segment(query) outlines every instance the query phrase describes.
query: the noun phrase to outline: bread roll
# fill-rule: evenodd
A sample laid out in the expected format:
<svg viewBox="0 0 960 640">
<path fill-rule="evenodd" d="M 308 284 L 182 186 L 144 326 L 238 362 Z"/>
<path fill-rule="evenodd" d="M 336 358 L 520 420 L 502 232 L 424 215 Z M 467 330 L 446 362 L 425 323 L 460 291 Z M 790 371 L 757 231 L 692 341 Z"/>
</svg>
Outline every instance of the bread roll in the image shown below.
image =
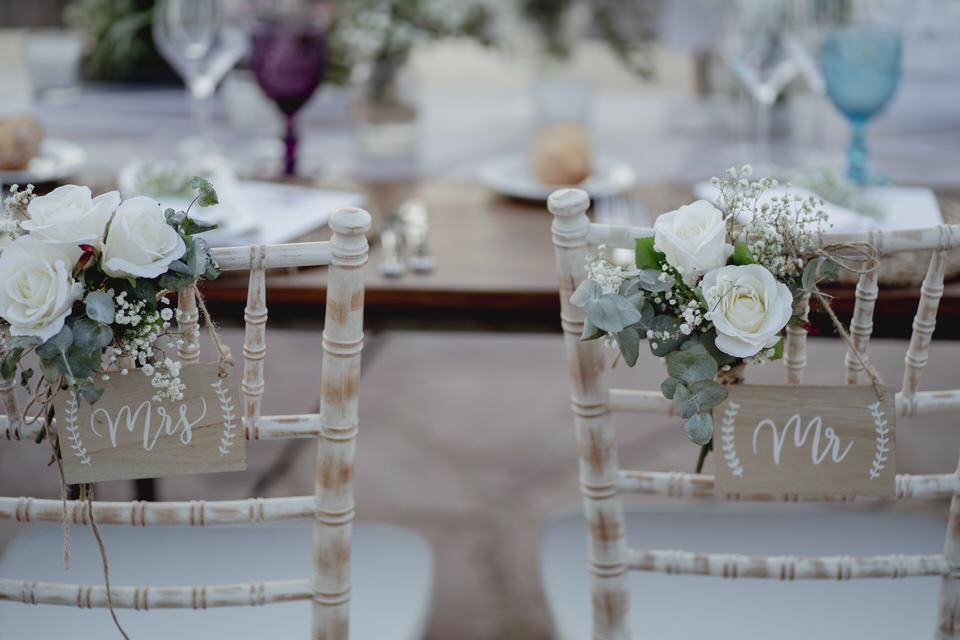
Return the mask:
<svg viewBox="0 0 960 640">
<path fill-rule="evenodd" d="M 20 170 L 26 168 L 29 163 L 39 152 L 44 133 L 42 127 L 37 120 L 25 113 L 0 120 L 0 170 Z"/>
<path fill-rule="evenodd" d="M 564 122 L 547 126 L 540 130 L 534 141 L 531 156 L 532 169 L 537 180 L 544 184 L 553 185 L 576 185 L 588 178 L 592 172 L 589 136 L 585 127 L 581 124 L 573 122 Z"/>
</svg>

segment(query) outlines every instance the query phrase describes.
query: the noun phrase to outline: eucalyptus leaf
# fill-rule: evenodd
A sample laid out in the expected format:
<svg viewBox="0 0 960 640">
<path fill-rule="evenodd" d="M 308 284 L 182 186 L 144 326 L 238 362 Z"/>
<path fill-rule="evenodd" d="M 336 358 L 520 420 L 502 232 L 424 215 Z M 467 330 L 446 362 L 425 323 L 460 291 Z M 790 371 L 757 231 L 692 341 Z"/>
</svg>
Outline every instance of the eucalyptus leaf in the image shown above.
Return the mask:
<svg viewBox="0 0 960 640">
<path fill-rule="evenodd" d="M 665 259 L 665 254 L 655 250 L 654 245 L 655 240 L 653 236 L 641 238 L 635 239 L 635 253 L 636 251 L 635 263 L 638 268 L 647 268 L 659 270 Z"/>
<path fill-rule="evenodd" d="M 584 320 L 583 329 L 581 335 L 581 341 L 588 341 L 598 339 L 608 334 L 595 326 L 588 320 Z"/>
<path fill-rule="evenodd" d="M 165 212 L 165 218 L 168 224 L 175 227 L 179 227 L 183 223 L 186 218 L 186 213 L 183 211 L 178 211 L 168 207 Z"/>
<path fill-rule="evenodd" d="M 662 357 L 674 351 L 687 338 L 679 332 L 679 322 L 675 317 L 667 315 L 658 315 L 653 317 L 647 325 L 648 329 L 658 333 L 666 333 L 673 337 L 666 339 L 658 337 L 648 339 L 652 353 L 658 357 Z"/>
<path fill-rule="evenodd" d="M 804 291 L 812 291 L 816 288 L 817 280 L 818 260 L 811 260 L 805 267 L 801 279 L 801 286 Z"/>
<path fill-rule="evenodd" d="M 207 246 L 204 240 L 197 238 L 191 243 L 187 253 L 185 254 L 184 259 L 190 274 L 194 278 L 198 278 L 202 276 L 206 270 L 207 250 Z"/>
<path fill-rule="evenodd" d="M 11 348 L 22 348 L 27 349 L 41 344 L 43 340 L 36 336 L 12 336 L 7 340 Z"/>
<path fill-rule="evenodd" d="M 212 206 L 220 203 L 219 202 L 217 194 L 211 183 L 206 179 L 200 176 L 195 176 L 191 182 L 191 187 L 199 191 L 199 196 L 197 203 L 202 207 Z"/>
<path fill-rule="evenodd" d="M 172 272 L 168 272 L 160 276 L 159 283 L 162 289 L 170 291 L 175 291 L 193 283 L 195 279 L 191 275 Z"/>
<path fill-rule="evenodd" d="M 712 328 L 700 335 L 699 340 L 705 349 L 716 362 L 719 366 L 730 365 L 736 362 L 737 358 L 726 353 L 717 348 L 716 343 L 717 334 L 715 329 Z"/>
<path fill-rule="evenodd" d="M 20 360 L 26 350 L 41 343 L 41 339 L 35 336 L 11 336 L 8 341 L 8 349 L 0 363 L 0 376 L 5 380 L 11 380 L 15 374 Z"/>
<path fill-rule="evenodd" d="M 672 400 L 675 409 L 680 416 L 685 419 L 689 418 L 699 412 L 699 407 L 686 386 L 679 384 L 675 388 Z"/>
<path fill-rule="evenodd" d="M 682 382 L 671 376 L 664 380 L 661 384 L 661 390 L 663 395 L 668 399 L 673 399 L 676 389 L 680 386 L 684 386 Z"/>
<path fill-rule="evenodd" d="M 60 377 L 60 370 L 55 360 L 43 360 L 42 358 L 40 362 L 41 366 L 41 370 L 46 381 L 51 384 L 56 384 Z"/>
<path fill-rule="evenodd" d="M 642 288 L 653 293 L 658 293 L 670 290 L 674 286 L 675 282 L 673 278 L 668 276 L 664 276 L 662 271 L 658 269 L 645 269 L 641 270 L 637 277 Z"/>
<path fill-rule="evenodd" d="M 638 327 L 628 327 L 614 335 L 621 353 L 627 365 L 633 367 L 638 359 L 641 338 Z"/>
<path fill-rule="evenodd" d="M 10 381 L 15 375 L 19 361 L 23 354 L 24 348 L 14 348 L 6 352 L 0 364 L 0 376 L 3 380 Z"/>
<path fill-rule="evenodd" d="M 622 282 L 617 292 L 628 299 L 637 294 L 643 295 L 643 290 L 640 285 L 640 284 L 635 275 L 640 272 L 634 272 L 634 276 L 626 277 Z"/>
<path fill-rule="evenodd" d="M 65 367 L 63 361 L 57 361 L 62 373 L 69 378 L 71 377 L 77 380 L 89 377 L 100 368 L 101 354 L 99 350 L 95 351 L 91 351 L 78 344 L 74 344 L 67 351 L 65 357 Z"/>
<path fill-rule="evenodd" d="M 74 344 L 78 345 L 90 351 L 100 351 L 111 343 L 115 337 L 112 329 L 109 325 L 96 322 L 87 318 L 81 318 L 73 324 L 73 329 Z"/>
<path fill-rule="evenodd" d="M 173 260 L 169 265 L 169 270 L 176 273 L 189 275 L 190 271 L 189 267 L 181 260 Z"/>
<path fill-rule="evenodd" d="M 93 321 L 108 325 L 113 323 L 115 318 L 115 304 L 113 298 L 109 293 L 98 291 L 93 291 L 86 296 L 85 301 L 85 309 L 87 317 Z"/>
<path fill-rule="evenodd" d="M 708 413 L 698 413 L 685 420 L 685 431 L 691 441 L 701 446 L 706 444 L 712 440 L 714 430 L 712 414 Z"/>
<path fill-rule="evenodd" d="M 570 297 L 571 304 L 578 307 L 584 307 L 589 303 L 601 295 L 601 288 L 595 281 L 588 279 L 584 279 L 579 285 Z"/>
<path fill-rule="evenodd" d="M 726 389 L 720 384 L 713 380 L 704 380 L 691 384 L 689 387 L 691 398 L 701 410 L 714 408 L 726 399 L 728 394 Z"/>
<path fill-rule="evenodd" d="M 587 319 L 595 326 L 609 333 L 616 333 L 631 325 L 638 323 L 641 319 L 641 313 L 625 298 L 617 294 L 604 294 L 587 304 L 586 309 Z"/>
<path fill-rule="evenodd" d="M 687 384 L 707 380 L 712 380 L 718 371 L 718 366 L 715 360 L 705 351 L 692 351 L 675 351 L 667 355 L 666 359 L 668 372 L 670 376 L 677 378 Z"/>
<path fill-rule="evenodd" d="M 104 392 L 104 388 L 97 385 L 91 380 L 87 379 L 77 380 L 77 390 L 82 397 L 91 405 L 97 402 Z"/>
<path fill-rule="evenodd" d="M 186 235 L 194 235 L 210 231 L 218 228 L 218 224 L 196 219 L 188 216 L 183 222 L 181 229 L 182 233 Z"/>
<path fill-rule="evenodd" d="M 38 356 L 43 359 L 50 360 L 56 359 L 58 356 L 65 355 L 67 350 L 73 343 L 73 336 L 71 328 L 65 325 L 58 334 L 54 335 L 42 344 L 37 347 L 36 351 Z"/>
<path fill-rule="evenodd" d="M 157 285 L 157 282 L 153 279 L 143 278 L 139 278 L 134 281 L 133 292 L 136 298 L 147 301 L 149 307 L 155 304 L 156 297 L 160 290 Z"/>
<path fill-rule="evenodd" d="M 824 258 L 820 268 L 820 274 L 824 280 L 836 280 L 840 274 L 840 265 L 835 260 L 828 258 Z"/>
<path fill-rule="evenodd" d="M 206 269 L 203 275 L 204 279 L 209 280 L 215 280 L 220 276 L 221 272 L 220 266 L 219 264 L 212 255 L 208 255 Z"/>
</svg>

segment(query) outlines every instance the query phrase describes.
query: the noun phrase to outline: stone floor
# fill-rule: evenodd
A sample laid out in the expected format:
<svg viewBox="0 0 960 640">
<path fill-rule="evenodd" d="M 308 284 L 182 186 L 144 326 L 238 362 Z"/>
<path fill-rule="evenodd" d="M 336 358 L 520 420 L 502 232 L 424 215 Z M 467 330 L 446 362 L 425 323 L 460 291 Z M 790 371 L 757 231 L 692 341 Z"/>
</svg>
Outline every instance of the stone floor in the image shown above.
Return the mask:
<svg viewBox="0 0 960 640">
<path fill-rule="evenodd" d="M 552 512 L 578 504 L 574 443 L 563 344 L 559 335 L 472 333 L 391 332 L 369 337 L 361 386 L 361 420 L 355 485 L 359 519 L 395 523 L 418 530 L 430 540 L 436 556 L 436 598 L 429 634 L 430 639 L 536 639 L 550 637 L 550 625 L 539 584 L 537 549 L 540 528 Z M 158 483 L 162 499 L 242 497 L 259 488 L 265 496 L 310 493 L 314 447 L 307 441 L 253 443 L 248 449 L 249 469 L 246 473 L 167 478 Z M 264 413 L 313 412 L 317 406 L 316 375 L 309 368 L 320 361 L 320 339 L 316 332 L 288 329 L 269 332 Z M 696 455 L 675 418 L 633 415 L 616 417 L 623 468 L 692 469 Z M 946 472 L 956 468 L 960 437 L 955 418 L 943 416 L 903 421 L 898 431 L 898 472 Z M 0 443 L 0 480 L 4 494 L 55 496 L 55 473 L 44 466 L 50 453 L 44 446 Z M 812 339 L 807 380 L 823 384 L 841 381 L 843 346 L 835 339 Z M 956 388 L 960 379 L 960 343 L 935 344 L 922 388 Z M 904 342 L 875 341 L 870 353 L 884 379 L 895 383 L 901 376 Z M 621 366 L 611 375 L 613 385 L 656 388 L 662 376 L 661 366 L 649 358 L 632 370 Z M 99 498 L 129 499 L 129 483 L 105 483 L 97 488 Z M 0 549 L 16 529 L 11 523 L 0 523 Z M 226 340 L 238 354 L 242 335 L 227 329 Z M 766 380 L 762 371 L 751 371 L 748 378 Z M 769 379 L 782 379 L 779 369 Z"/>
</svg>

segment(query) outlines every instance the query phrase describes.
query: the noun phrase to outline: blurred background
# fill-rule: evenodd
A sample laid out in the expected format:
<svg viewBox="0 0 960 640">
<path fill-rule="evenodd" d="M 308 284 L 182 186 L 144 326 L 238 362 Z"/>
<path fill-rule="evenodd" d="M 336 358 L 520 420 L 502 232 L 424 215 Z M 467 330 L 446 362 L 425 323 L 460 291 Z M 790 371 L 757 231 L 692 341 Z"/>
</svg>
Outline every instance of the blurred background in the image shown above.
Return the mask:
<svg viewBox="0 0 960 640">
<path fill-rule="evenodd" d="M 822 197 L 835 230 L 906 228 L 960 221 L 960 14 L 958 0 L 339 0 L 4 0 L 0 5 L 0 185 L 35 183 L 40 192 L 70 182 L 174 203 L 186 197 L 193 174 L 210 176 L 221 195 L 214 245 L 323 239 L 328 212 L 347 203 L 365 206 L 373 213 L 357 475 L 358 516 L 413 527 L 428 536 L 436 555 L 436 597 L 428 635 L 432 638 L 542 638 L 551 632 L 535 559 L 539 532 L 552 512 L 578 504 L 572 432 L 546 196 L 560 185 L 579 185 L 591 193 L 595 221 L 640 225 L 697 197 L 711 197 L 710 177 L 742 164 Z M 321 270 L 276 272 L 269 278 L 270 350 L 286 354 L 268 370 L 264 412 L 314 411 L 319 400 L 312 373 L 319 361 L 325 279 Z M 312 447 L 298 443 L 251 445 L 248 473 L 106 484 L 97 496 L 112 499 L 302 494 L 312 492 Z M 897 380 L 927 260 L 923 256 L 885 265 L 875 321 L 876 361 L 886 380 Z M 619 424 L 627 467 L 692 469 L 695 458 L 677 420 L 666 417 Z M 898 450 L 898 472 L 941 473 L 955 469 L 960 437 L 947 419 L 914 419 Z M 956 388 L 960 330 L 960 264 L 950 264 L 928 378 L 931 388 Z M 16 495 L 56 495 L 56 478 L 39 449 L 0 447 L 0 481 Z M 240 348 L 246 280 L 224 276 L 205 293 L 235 352 Z M 811 379 L 839 380 L 843 353 L 826 318 L 813 317 L 823 336 L 812 340 Z M 651 357 L 645 369 L 615 372 L 621 386 L 656 385 L 659 364 Z M 848 320 L 854 296 L 848 282 L 833 289 L 837 313 Z M 15 530 L 0 522 L 0 550 Z"/>
</svg>

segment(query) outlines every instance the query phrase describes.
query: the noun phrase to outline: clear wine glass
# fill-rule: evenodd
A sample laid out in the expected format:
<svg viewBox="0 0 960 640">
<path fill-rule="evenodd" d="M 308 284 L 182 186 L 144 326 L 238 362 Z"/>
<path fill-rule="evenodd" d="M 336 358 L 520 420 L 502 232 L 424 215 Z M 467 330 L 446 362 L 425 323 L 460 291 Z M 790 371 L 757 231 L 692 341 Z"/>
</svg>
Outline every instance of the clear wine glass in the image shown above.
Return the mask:
<svg viewBox="0 0 960 640">
<path fill-rule="evenodd" d="M 788 32 L 794 25 L 795 3 L 782 0 L 739 0 L 731 14 L 732 27 L 727 30 L 721 46 L 724 60 L 753 100 L 755 107 L 755 144 L 753 164 L 762 167 L 764 172 L 771 173 L 773 164 L 771 146 L 772 124 L 772 110 L 778 98 L 790 82 L 803 71 L 796 58 L 786 46 Z"/>
<path fill-rule="evenodd" d="M 848 150 L 848 178 L 859 184 L 883 182 L 882 178 L 869 175 L 867 167 L 868 150 L 866 144 L 865 129 L 869 120 L 882 110 L 894 96 L 901 76 L 901 38 L 897 31 L 888 27 L 869 23 L 844 25 L 831 30 L 825 37 L 821 50 L 821 65 L 829 99 L 848 120 L 852 129 L 852 138 Z"/>
<path fill-rule="evenodd" d="M 265 94 L 276 103 L 285 120 L 285 133 L 283 139 L 285 146 L 284 176 L 296 176 L 298 136 L 295 117 L 303 105 L 310 99 L 322 80 L 325 72 L 326 52 L 326 28 L 322 21 L 306 19 L 295 20 L 289 17 L 278 19 L 264 20 L 256 24 L 253 30 L 250 63 L 259 85 Z"/>
<path fill-rule="evenodd" d="M 246 39 L 241 29 L 230 22 L 225 11 L 224 0 L 158 0 L 154 10 L 152 27 L 154 40 L 160 52 L 184 80 L 192 97 L 194 126 L 199 138 L 206 144 L 210 144 L 210 99 L 219 83 L 246 52 Z"/>
</svg>

